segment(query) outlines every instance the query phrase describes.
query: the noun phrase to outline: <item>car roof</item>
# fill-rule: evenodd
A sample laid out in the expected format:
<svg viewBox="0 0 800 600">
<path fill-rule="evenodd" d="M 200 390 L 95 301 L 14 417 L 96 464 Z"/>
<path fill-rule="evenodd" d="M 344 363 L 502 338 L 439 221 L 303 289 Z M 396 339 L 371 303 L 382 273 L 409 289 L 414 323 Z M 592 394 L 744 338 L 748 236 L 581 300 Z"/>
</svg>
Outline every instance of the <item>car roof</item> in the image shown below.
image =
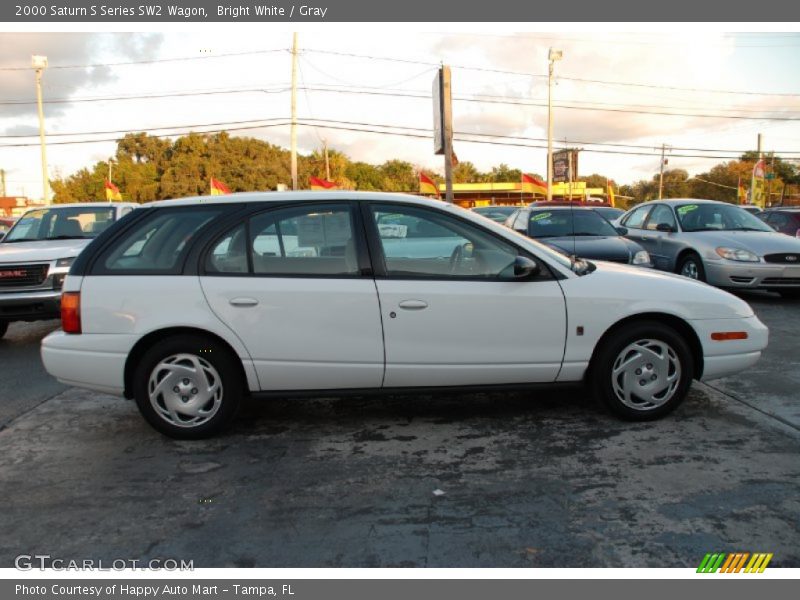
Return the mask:
<svg viewBox="0 0 800 600">
<path fill-rule="evenodd" d="M 707 199 L 685 198 L 671 198 L 669 199 L 658 199 L 644 202 L 632 208 L 636 208 L 656 203 L 660 203 L 674 206 L 675 205 L 687 203 L 700 204 L 717 204 L 733 206 L 740 206 L 731 203 Z"/>
<path fill-rule="evenodd" d="M 304 202 L 311 201 L 376 201 L 408 203 L 424 206 L 447 207 L 454 207 L 460 210 L 467 210 L 441 200 L 434 200 L 419 196 L 397 193 L 338 190 L 332 191 L 304 191 L 271 192 L 244 192 L 222 195 L 212 195 L 197 196 L 151 202 L 144 206 L 150 207 L 223 204 L 236 203 Z"/>
<path fill-rule="evenodd" d="M 558 206 L 539 206 L 527 207 L 532 211 L 574 211 L 593 211 L 595 207 L 582 205 L 572 206 L 556 205 Z"/>
<path fill-rule="evenodd" d="M 74 203 L 63 203 L 31 207 L 27 210 L 59 209 L 80 207 L 93 208 L 101 208 L 123 206 L 140 206 L 136 203 L 126 202 L 78 202 Z"/>
</svg>

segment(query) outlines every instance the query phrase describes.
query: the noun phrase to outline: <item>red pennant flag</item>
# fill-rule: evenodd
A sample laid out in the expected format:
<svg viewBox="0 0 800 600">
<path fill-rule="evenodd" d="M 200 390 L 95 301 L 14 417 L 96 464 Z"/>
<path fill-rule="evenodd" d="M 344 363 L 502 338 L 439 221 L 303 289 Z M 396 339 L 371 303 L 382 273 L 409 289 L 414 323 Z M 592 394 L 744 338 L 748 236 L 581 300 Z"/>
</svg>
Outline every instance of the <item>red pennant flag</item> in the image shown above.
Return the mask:
<svg viewBox="0 0 800 600">
<path fill-rule="evenodd" d="M 423 173 L 420 171 L 419 178 L 419 190 L 420 194 L 425 194 L 434 195 L 438 198 L 440 196 L 438 187 L 434 181 Z"/>
<path fill-rule="evenodd" d="M 547 184 L 536 177 L 523 173 L 521 182 L 522 192 L 535 193 L 546 195 L 547 193 Z"/>
<path fill-rule="evenodd" d="M 117 186 L 108 180 L 105 180 L 105 193 L 107 201 L 121 201 L 122 199 L 120 191 Z"/>
<path fill-rule="evenodd" d="M 223 195 L 232 193 L 230 189 L 226 185 L 220 181 L 213 178 L 210 178 L 210 191 L 211 195 Z"/>
<path fill-rule="evenodd" d="M 314 177 L 309 177 L 310 190 L 334 190 L 338 189 L 338 186 L 335 182 L 320 178 Z"/>
</svg>

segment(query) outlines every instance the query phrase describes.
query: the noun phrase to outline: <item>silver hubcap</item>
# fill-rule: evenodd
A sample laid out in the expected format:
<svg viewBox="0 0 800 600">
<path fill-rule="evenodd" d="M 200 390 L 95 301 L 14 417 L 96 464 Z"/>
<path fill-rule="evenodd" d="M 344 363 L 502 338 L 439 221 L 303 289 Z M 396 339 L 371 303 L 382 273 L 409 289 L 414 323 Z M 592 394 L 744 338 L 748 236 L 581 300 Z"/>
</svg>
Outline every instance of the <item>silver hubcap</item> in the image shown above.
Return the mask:
<svg viewBox="0 0 800 600">
<path fill-rule="evenodd" d="M 688 261 L 683 264 L 681 271 L 681 275 L 695 279 L 699 279 L 698 265 L 693 261 Z"/>
<path fill-rule="evenodd" d="M 615 395 L 625 406 L 637 410 L 645 411 L 654 409 L 664 404 L 674 396 L 680 382 L 681 374 L 680 362 L 674 350 L 662 340 L 644 339 L 630 344 L 621 351 L 614 362 L 612 373 L 612 384 Z"/>
<path fill-rule="evenodd" d="M 204 359 L 192 354 L 176 354 L 164 359 L 155 366 L 150 375 L 148 386 L 148 392 L 151 405 L 158 415 L 170 424 L 181 427 L 194 427 L 204 424 L 214 417 L 221 405 L 223 397 L 223 390 L 220 376 L 214 367 Z"/>
</svg>

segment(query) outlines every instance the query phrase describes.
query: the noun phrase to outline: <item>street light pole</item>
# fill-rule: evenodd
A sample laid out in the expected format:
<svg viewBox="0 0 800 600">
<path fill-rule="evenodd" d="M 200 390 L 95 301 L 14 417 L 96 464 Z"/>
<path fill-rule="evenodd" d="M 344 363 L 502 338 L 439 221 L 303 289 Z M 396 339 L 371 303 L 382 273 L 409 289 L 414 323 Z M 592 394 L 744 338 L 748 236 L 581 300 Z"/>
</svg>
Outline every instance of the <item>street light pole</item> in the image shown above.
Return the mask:
<svg viewBox="0 0 800 600">
<path fill-rule="evenodd" d="M 291 91 L 291 166 L 292 190 L 298 190 L 297 155 L 297 60 L 297 32 L 293 33 L 292 58 L 292 65 L 291 74 L 292 78 Z"/>
<path fill-rule="evenodd" d="M 548 140 L 547 163 L 547 201 L 552 201 L 553 166 L 552 162 L 553 148 L 552 96 L 552 88 L 554 68 L 554 63 L 562 58 L 563 54 L 562 50 L 555 50 L 550 47 L 548 55 L 549 64 L 548 85 Z"/>
<path fill-rule="evenodd" d="M 47 56 L 32 55 L 32 66 L 35 70 L 36 78 L 37 100 L 41 153 L 43 189 L 43 197 L 45 205 L 51 205 L 46 153 L 46 149 L 44 119 L 41 82 L 43 70 L 47 68 Z"/>
</svg>

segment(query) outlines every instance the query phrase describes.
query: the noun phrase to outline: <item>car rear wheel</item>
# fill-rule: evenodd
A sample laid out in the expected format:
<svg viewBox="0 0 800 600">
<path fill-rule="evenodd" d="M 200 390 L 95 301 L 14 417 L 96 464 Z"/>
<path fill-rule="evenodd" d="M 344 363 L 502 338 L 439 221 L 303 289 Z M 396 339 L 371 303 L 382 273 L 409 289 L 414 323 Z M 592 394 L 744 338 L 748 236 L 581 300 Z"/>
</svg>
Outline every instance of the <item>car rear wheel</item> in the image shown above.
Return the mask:
<svg viewBox="0 0 800 600">
<path fill-rule="evenodd" d="M 652 321 L 627 324 L 609 336 L 598 350 L 591 367 L 589 381 L 595 394 L 602 403 L 616 415 L 627 420 L 642 421 L 660 418 L 675 409 L 684 399 L 688 392 L 693 376 L 693 364 L 691 352 L 687 343 L 675 330 L 661 323 Z"/>
<path fill-rule="evenodd" d="M 229 350 L 213 340 L 197 335 L 177 335 L 158 342 L 145 352 L 135 369 L 133 386 L 135 399 L 140 412 L 150 425 L 165 435 L 178 439 L 201 439 L 214 435 L 223 429 L 236 414 L 243 392 L 243 382 L 237 363 L 238 359 Z"/>
<path fill-rule="evenodd" d="M 0 338 L 1 338 L 5 335 L 7 331 L 9 326 L 9 322 L 8 321 L 0 320 Z"/>
<path fill-rule="evenodd" d="M 676 271 L 679 274 L 696 280 L 706 282 L 706 277 L 705 270 L 701 259 L 697 254 L 691 253 L 681 258 Z"/>
</svg>

